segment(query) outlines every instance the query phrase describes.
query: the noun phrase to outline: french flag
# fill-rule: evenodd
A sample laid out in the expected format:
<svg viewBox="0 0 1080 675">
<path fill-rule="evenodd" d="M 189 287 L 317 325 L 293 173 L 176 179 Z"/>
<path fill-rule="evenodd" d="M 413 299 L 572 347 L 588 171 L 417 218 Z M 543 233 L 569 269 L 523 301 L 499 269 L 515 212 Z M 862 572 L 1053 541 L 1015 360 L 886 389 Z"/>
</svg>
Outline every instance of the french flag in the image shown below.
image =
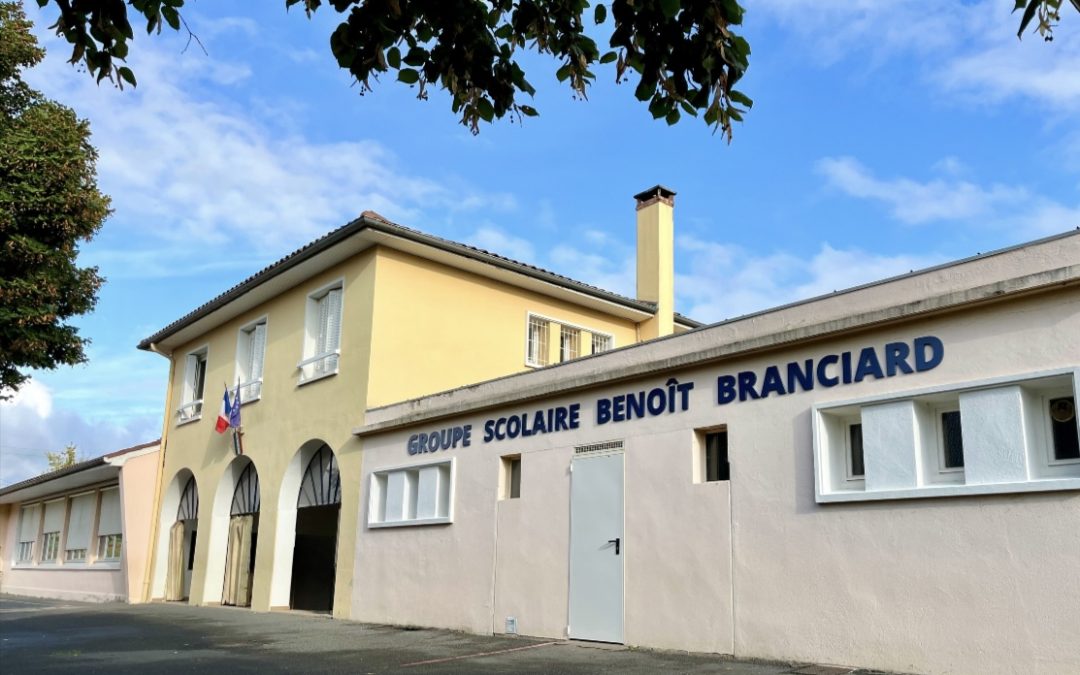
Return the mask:
<svg viewBox="0 0 1080 675">
<path fill-rule="evenodd" d="M 216 433 L 223 434 L 230 426 L 230 422 L 233 414 L 232 410 L 232 406 L 227 385 L 226 384 L 224 394 L 223 403 L 216 422 L 215 429 Z"/>
</svg>

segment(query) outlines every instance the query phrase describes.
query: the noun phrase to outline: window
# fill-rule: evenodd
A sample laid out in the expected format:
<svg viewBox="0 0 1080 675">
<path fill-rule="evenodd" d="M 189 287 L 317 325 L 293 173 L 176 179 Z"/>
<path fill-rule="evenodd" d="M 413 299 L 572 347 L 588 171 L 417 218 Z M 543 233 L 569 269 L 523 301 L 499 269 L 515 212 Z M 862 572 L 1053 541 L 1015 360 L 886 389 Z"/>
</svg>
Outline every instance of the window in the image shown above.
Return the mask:
<svg viewBox="0 0 1080 675">
<path fill-rule="evenodd" d="M 438 463 L 372 472 L 368 520 L 369 527 L 387 527 L 452 523 L 453 479 L 453 460 Z"/>
<path fill-rule="evenodd" d="M 539 317 L 530 315 L 528 319 L 527 346 L 527 365 L 534 366 L 543 366 L 548 364 L 548 346 L 549 322 Z"/>
<path fill-rule="evenodd" d="M 37 540 L 39 531 L 41 515 L 41 507 L 38 503 L 30 506 L 22 506 L 21 512 L 16 563 L 32 563 L 34 544 Z"/>
<path fill-rule="evenodd" d="M 959 410 L 939 411 L 939 439 L 941 451 L 940 458 L 942 471 L 962 470 L 964 466 L 963 441 L 961 430 L 961 415 Z"/>
<path fill-rule="evenodd" d="M 239 336 L 237 354 L 237 377 L 240 383 L 241 402 L 245 402 L 259 399 L 261 395 L 267 324 L 266 319 L 262 319 L 241 329 Z"/>
<path fill-rule="evenodd" d="M 997 378 L 955 385 L 930 387 L 895 398 L 886 395 L 816 406 L 812 417 L 816 475 L 816 500 L 822 502 L 955 496 L 977 494 L 1080 490 L 1080 453 L 1075 404 L 1080 369 L 1037 372 L 1020 378 Z"/>
<path fill-rule="evenodd" d="M 1078 430 L 1074 396 L 1050 398 L 1047 407 L 1050 422 L 1052 454 L 1053 462 L 1064 462 L 1080 459 L 1080 434 Z"/>
<path fill-rule="evenodd" d="M 101 492 L 99 521 L 98 526 L 98 544 L 97 561 L 114 561 L 119 559 L 122 539 L 122 530 L 119 488 L 112 488 Z"/>
<path fill-rule="evenodd" d="M 208 353 L 208 348 L 204 347 L 188 354 L 186 358 L 186 370 L 184 386 L 182 396 L 182 405 L 177 409 L 178 421 L 182 423 L 199 419 L 202 412 Z"/>
<path fill-rule="evenodd" d="M 563 362 L 583 356 L 583 346 L 591 349 L 590 353 L 599 353 L 612 349 L 614 344 L 613 337 L 609 334 L 593 332 L 590 328 L 565 323 L 534 314 L 528 314 L 526 344 L 526 366 L 541 367 L 556 362 Z M 556 343 L 559 350 L 555 353 L 551 353 Z M 583 344 L 583 332 L 585 339 Z"/>
<path fill-rule="evenodd" d="M 70 505 L 70 511 L 65 542 L 65 561 L 74 562 L 85 562 L 87 558 L 87 551 L 89 547 L 93 517 L 97 500 L 97 494 L 92 492 L 72 497 Z"/>
<path fill-rule="evenodd" d="M 122 547 L 122 535 L 118 534 L 98 536 L 97 560 L 102 561 L 119 561 Z"/>
<path fill-rule="evenodd" d="M 580 330 L 562 325 L 560 332 L 560 362 L 564 362 L 576 358 L 580 355 Z"/>
<path fill-rule="evenodd" d="M 301 371 L 300 379 L 301 383 L 332 375 L 337 373 L 340 350 L 340 337 L 342 317 L 342 286 L 340 281 L 337 284 L 314 293 L 308 297 L 304 359 L 298 365 Z"/>
<path fill-rule="evenodd" d="M 66 506 L 66 500 L 62 499 L 46 503 L 43 520 L 41 553 L 40 562 L 55 562 L 59 559 L 60 535 L 64 522 Z"/>
<path fill-rule="evenodd" d="M 516 499 L 520 497 L 521 477 L 521 456 L 519 455 L 509 455 L 501 457 L 500 499 Z"/>
<path fill-rule="evenodd" d="M 857 422 L 848 423 L 847 430 L 847 454 L 848 468 L 847 475 L 849 479 L 863 479 L 865 476 L 865 470 L 863 449 L 862 424 Z"/>
<path fill-rule="evenodd" d="M 730 481 L 730 469 L 728 453 L 728 439 L 726 430 L 705 433 L 704 440 L 704 463 L 705 469 L 704 476 L 705 482 Z"/>
</svg>

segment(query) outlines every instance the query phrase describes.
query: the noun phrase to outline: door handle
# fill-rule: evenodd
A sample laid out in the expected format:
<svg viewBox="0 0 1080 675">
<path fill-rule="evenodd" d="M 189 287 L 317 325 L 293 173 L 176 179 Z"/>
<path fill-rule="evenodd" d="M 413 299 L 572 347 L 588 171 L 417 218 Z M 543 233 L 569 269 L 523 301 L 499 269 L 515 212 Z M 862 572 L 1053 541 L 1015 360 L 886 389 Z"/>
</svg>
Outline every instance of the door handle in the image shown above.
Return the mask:
<svg viewBox="0 0 1080 675">
<path fill-rule="evenodd" d="M 616 538 L 611 540 L 609 539 L 607 543 L 615 545 L 615 554 L 618 555 L 620 554 L 620 538 Z"/>
</svg>

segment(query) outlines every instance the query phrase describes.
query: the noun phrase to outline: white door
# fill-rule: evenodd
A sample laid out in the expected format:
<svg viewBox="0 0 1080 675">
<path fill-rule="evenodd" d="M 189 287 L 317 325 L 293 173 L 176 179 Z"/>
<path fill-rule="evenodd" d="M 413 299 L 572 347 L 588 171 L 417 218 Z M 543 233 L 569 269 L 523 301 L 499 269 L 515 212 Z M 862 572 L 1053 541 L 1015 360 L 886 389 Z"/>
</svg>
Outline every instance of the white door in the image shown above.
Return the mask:
<svg viewBox="0 0 1080 675">
<path fill-rule="evenodd" d="M 623 564 L 625 549 L 623 538 L 623 453 L 573 458 L 571 477 L 570 595 L 569 602 L 569 638 L 618 643 L 623 643 Z"/>
</svg>

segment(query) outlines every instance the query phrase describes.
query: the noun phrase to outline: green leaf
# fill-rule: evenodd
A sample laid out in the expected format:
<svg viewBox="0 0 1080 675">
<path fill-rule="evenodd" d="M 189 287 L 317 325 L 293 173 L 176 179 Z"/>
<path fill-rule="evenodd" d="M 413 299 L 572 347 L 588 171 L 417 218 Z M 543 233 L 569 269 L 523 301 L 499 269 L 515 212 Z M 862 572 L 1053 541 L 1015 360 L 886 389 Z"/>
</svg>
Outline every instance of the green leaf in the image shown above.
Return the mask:
<svg viewBox="0 0 1080 675">
<path fill-rule="evenodd" d="M 665 17 L 669 19 L 675 16 L 678 12 L 680 8 L 680 0 L 660 0 L 661 9 Z"/>
<path fill-rule="evenodd" d="M 485 98 L 479 98 L 476 103 L 476 109 L 481 118 L 488 122 L 492 121 L 494 117 L 494 109 L 491 102 Z"/>
<path fill-rule="evenodd" d="M 390 48 L 387 52 L 387 61 L 390 66 L 395 69 L 399 69 L 401 64 L 401 59 L 400 50 L 396 46 Z"/>
<path fill-rule="evenodd" d="M 118 68 L 117 73 L 121 79 L 127 82 L 132 86 L 137 86 L 137 82 L 132 70 L 125 66 Z"/>
<path fill-rule="evenodd" d="M 572 71 L 572 66 L 569 64 L 565 64 L 557 70 L 556 75 L 557 79 L 561 82 L 566 80 L 570 75 Z"/>
<path fill-rule="evenodd" d="M 666 121 L 669 126 L 676 124 L 680 118 L 680 114 L 678 109 L 674 109 L 665 117 Z"/>
<path fill-rule="evenodd" d="M 532 107 L 527 105 L 522 105 L 518 107 L 522 114 L 529 117 L 533 117 L 538 116 L 538 111 Z"/>
<path fill-rule="evenodd" d="M 609 51 L 603 55 L 600 59 L 600 64 L 605 64 L 613 62 L 617 60 L 617 53 L 613 51 Z"/>
<path fill-rule="evenodd" d="M 1019 30 L 1017 34 L 1019 38 L 1021 37 L 1027 26 L 1035 14 L 1038 8 L 1041 3 L 1040 0 L 1030 0 L 1030 1 L 1022 17 Z"/>
<path fill-rule="evenodd" d="M 606 20 L 607 12 L 606 6 L 602 4 L 598 4 L 595 9 L 594 14 L 594 19 L 596 24 L 601 24 Z"/>
<path fill-rule="evenodd" d="M 728 97 L 733 101 L 749 108 L 753 106 L 753 101 L 743 93 L 736 90 L 731 90 Z"/>
<path fill-rule="evenodd" d="M 419 74 L 416 70 L 409 68 L 404 68 L 399 71 L 398 76 L 398 80 L 407 84 L 416 84 L 419 80 Z"/>
<path fill-rule="evenodd" d="M 163 6 L 161 9 L 161 13 L 170 27 L 176 30 L 180 30 L 180 16 L 176 9 L 170 6 Z"/>
</svg>

